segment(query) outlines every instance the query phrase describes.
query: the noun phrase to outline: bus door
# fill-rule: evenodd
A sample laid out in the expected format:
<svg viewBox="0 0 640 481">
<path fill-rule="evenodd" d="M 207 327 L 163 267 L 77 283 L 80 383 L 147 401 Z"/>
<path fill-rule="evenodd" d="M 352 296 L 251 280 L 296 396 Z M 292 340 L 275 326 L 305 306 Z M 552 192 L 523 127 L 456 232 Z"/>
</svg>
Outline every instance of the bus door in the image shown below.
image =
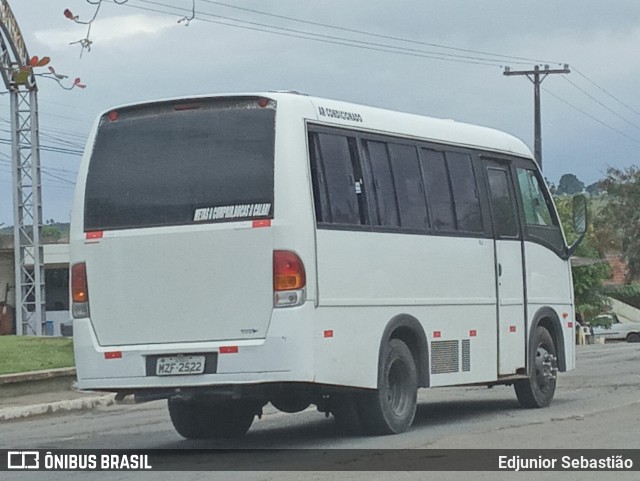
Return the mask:
<svg viewBox="0 0 640 481">
<path fill-rule="evenodd" d="M 486 158 L 484 163 L 489 193 L 494 239 L 496 278 L 498 362 L 498 375 L 514 374 L 518 368 L 525 368 L 526 338 L 526 319 L 522 239 L 512 174 L 508 163 Z"/>
</svg>

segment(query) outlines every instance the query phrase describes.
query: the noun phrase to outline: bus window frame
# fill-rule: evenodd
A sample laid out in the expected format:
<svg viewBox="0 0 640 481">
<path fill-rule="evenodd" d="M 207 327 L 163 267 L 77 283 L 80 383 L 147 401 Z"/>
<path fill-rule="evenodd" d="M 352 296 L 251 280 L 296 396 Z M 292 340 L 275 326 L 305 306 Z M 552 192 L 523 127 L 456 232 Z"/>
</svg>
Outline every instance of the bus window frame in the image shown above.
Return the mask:
<svg viewBox="0 0 640 481">
<path fill-rule="evenodd" d="M 542 246 L 550 250 L 563 260 L 568 260 L 566 240 L 558 214 L 550 192 L 546 183 L 538 167 L 532 159 L 527 159 L 516 157 L 512 159 L 511 168 L 511 173 L 516 194 L 516 200 L 518 204 L 519 215 L 522 226 L 523 237 L 526 242 L 531 242 Z M 533 171 L 545 201 L 546 206 L 549 209 L 553 226 L 535 225 L 527 224 L 523 202 L 523 196 L 518 178 L 517 169 Z M 557 232 L 558 240 L 561 244 L 557 245 L 547 239 L 536 234 L 536 231 L 552 233 Z"/>
<path fill-rule="evenodd" d="M 393 233 L 466 238 L 493 239 L 493 230 L 487 188 L 485 184 L 480 157 L 484 155 L 494 156 L 493 152 L 451 144 L 430 141 L 389 133 L 379 133 L 348 127 L 323 124 L 308 120 L 305 124 L 306 137 L 308 142 L 307 157 L 309 173 L 309 190 L 313 203 L 315 225 L 317 229 Z M 396 227 L 376 225 L 374 217 L 377 210 L 377 205 L 373 193 L 369 192 L 369 183 L 365 177 L 370 172 L 367 163 L 364 145 L 364 141 L 394 143 L 416 147 L 425 197 L 429 226 L 425 229 L 414 229 L 400 226 Z M 365 217 L 367 223 L 358 225 L 354 224 L 342 224 L 327 222 L 318 222 L 315 210 L 316 203 L 311 164 L 311 145 L 310 138 L 313 133 L 321 133 L 345 136 L 355 138 L 357 145 L 357 161 L 359 169 L 363 176 L 362 193 L 366 210 Z M 479 200 L 482 230 L 476 232 L 457 230 L 435 230 L 432 225 L 433 215 L 426 188 L 422 149 L 432 150 L 444 153 L 445 163 L 448 162 L 446 154 L 450 152 L 468 155 L 470 157 L 472 170 Z M 393 163 L 390 161 L 392 174 L 393 176 Z"/>
</svg>

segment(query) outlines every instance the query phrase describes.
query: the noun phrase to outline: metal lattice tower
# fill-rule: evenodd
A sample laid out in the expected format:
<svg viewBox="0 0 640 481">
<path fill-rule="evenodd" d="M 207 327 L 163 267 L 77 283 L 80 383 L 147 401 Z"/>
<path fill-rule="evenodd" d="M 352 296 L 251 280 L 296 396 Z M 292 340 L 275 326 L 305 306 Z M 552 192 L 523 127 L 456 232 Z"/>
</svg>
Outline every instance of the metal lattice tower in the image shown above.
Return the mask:
<svg viewBox="0 0 640 481">
<path fill-rule="evenodd" d="M 27 77 L 18 77 L 18 73 L 29 65 L 29 56 L 17 22 L 6 0 L 0 0 L 0 63 L 1 75 L 10 94 L 14 227 L 16 317 L 16 330 L 18 335 L 41 335 L 45 312 L 44 273 L 42 238 L 42 213 L 41 180 L 37 98 L 37 85 L 32 71 Z"/>
</svg>

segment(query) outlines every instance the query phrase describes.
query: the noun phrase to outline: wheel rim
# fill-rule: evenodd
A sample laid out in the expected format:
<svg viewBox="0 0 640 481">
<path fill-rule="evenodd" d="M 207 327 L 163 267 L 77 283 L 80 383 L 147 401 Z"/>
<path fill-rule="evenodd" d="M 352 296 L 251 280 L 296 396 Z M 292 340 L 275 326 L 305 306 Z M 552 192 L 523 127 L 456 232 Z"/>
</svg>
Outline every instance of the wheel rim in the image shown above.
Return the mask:
<svg viewBox="0 0 640 481">
<path fill-rule="evenodd" d="M 407 367 L 404 362 L 397 360 L 390 366 L 388 377 L 388 389 L 387 393 L 389 406 L 393 413 L 399 416 L 405 412 L 410 403 L 410 378 Z"/>
<path fill-rule="evenodd" d="M 537 348 L 536 353 L 535 367 L 536 373 L 535 377 L 536 379 L 536 384 L 538 388 L 542 393 L 546 393 L 553 389 L 555 385 L 555 376 L 550 373 L 556 368 L 555 364 L 556 360 L 554 353 L 550 350 L 544 344 L 540 344 Z"/>
</svg>

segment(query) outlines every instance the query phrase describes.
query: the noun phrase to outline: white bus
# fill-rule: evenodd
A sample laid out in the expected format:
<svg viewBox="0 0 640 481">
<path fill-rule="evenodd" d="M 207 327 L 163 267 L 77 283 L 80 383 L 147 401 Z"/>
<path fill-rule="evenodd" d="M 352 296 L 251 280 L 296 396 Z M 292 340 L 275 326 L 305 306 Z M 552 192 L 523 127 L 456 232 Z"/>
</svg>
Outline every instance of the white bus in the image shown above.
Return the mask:
<svg viewBox="0 0 640 481">
<path fill-rule="evenodd" d="M 345 429 L 381 434 L 405 432 L 414 420 L 418 387 L 513 384 L 522 406 L 547 407 L 555 392 L 556 372 L 574 369 L 574 315 L 570 255 L 552 199 L 526 145 L 509 135 L 486 128 L 284 92 L 172 99 L 119 107 L 100 115 L 90 137 L 78 177 L 71 227 L 71 281 L 75 357 L 79 388 L 133 394 L 138 401 L 166 398 L 173 426 L 185 438 L 220 438 L 244 435 L 267 402 L 285 412 L 300 412 L 313 403 Z M 583 198 L 574 206 L 584 232 L 585 208 Z"/>
</svg>

